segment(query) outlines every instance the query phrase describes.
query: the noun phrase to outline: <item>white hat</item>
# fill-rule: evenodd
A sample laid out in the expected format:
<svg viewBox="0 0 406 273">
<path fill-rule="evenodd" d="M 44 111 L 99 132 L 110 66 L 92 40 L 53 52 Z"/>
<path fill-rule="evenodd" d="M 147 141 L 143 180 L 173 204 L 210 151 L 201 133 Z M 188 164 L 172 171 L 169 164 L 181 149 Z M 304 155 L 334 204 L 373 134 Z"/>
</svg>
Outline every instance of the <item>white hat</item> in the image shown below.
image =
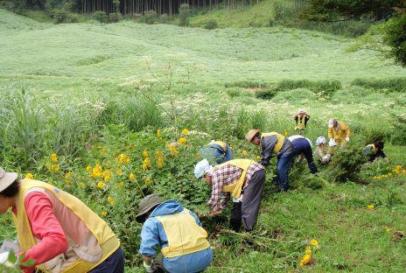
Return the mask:
<svg viewBox="0 0 406 273">
<path fill-rule="evenodd" d="M 6 189 L 14 182 L 15 182 L 18 177 L 18 174 L 16 173 L 9 173 L 4 170 L 5 169 L 0 168 L 0 193 Z"/>
<path fill-rule="evenodd" d="M 316 145 L 318 146 L 322 144 L 326 144 L 326 138 L 323 136 L 319 136 L 316 140 Z"/>
<path fill-rule="evenodd" d="M 203 177 L 206 173 L 212 169 L 212 167 L 209 163 L 207 159 L 204 159 L 197 163 L 194 170 L 194 174 L 197 179 L 199 179 Z"/>
</svg>

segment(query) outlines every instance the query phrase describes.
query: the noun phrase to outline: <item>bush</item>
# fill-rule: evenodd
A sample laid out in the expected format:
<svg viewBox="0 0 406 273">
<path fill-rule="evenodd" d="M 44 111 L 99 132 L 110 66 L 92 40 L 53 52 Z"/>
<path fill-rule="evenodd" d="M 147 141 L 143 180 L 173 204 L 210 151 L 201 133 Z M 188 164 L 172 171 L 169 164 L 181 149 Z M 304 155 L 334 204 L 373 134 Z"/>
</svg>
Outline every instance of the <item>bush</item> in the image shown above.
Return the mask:
<svg viewBox="0 0 406 273">
<path fill-rule="evenodd" d="M 156 12 L 153 10 L 149 10 L 145 12 L 143 16 L 142 16 L 140 21 L 147 24 L 153 24 L 158 21 L 158 16 Z"/>
<path fill-rule="evenodd" d="M 50 15 L 55 21 L 55 23 L 74 23 L 78 22 L 78 16 L 63 9 L 54 9 L 50 11 Z"/>
<path fill-rule="evenodd" d="M 385 39 L 386 43 L 392 47 L 391 53 L 395 57 L 397 61 L 403 65 L 406 65 L 406 13 L 390 20 L 388 24 L 385 29 L 386 34 L 385 35 Z"/>
<path fill-rule="evenodd" d="M 92 17 L 96 20 L 102 23 L 108 23 L 109 21 L 109 16 L 103 11 L 97 11 L 93 13 Z"/>
<path fill-rule="evenodd" d="M 165 24 L 163 23 L 168 23 L 170 20 L 170 16 L 169 18 L 168 14 L 163 14 L 159 16 L 159 22 Z"/>
<path fill-rule="evenodd" d="M 277 91 L 291 90 L 301 88 L 305 88 L 310 90 L 314 92 L 327 97 L 331 96 L 334 92 L 342 88 L 341 82 L 337 80 L 328 81 L 328 80 L 317 81 L 301 80 L 282 80 L 282 81 L 278 83 L 277 87 L 274 89 Z"/>
<path fill-rule="evenodd" d="M 391 79 L 356 79 L 352 81 L 351 85 L 360 86 L 372 89 L 379 90 L 386 90 L 389 92 L 406 92 L 406 78 L 393 78 Z"/>
<path fill-rule="evenodd" d="M 342 182 L 351 181 L 356 182 L 360 181 L 360 171 L 363 164 L 367 162 L 367 157 L 363 155 L 362 150 L 364 146 L 363 141 L 357 140 L 353 137 L 350 142 L 345 146 L 337 149 L 328 168 L 328 175 L 332 182 Z"/>
<path fill-rule="evenodd" d="M 366 14 L 371 14 L 376 19 L 382 19 L 386 18 L 391 15 L 392 11 L 392 7 L 396 6 L 401 7 L 402 5 L 402 0 L 350 0 L 352 1 L 344 0 L 310 0 L 310 5 L 307 11 L 307 13 L 318 15 L 318 14 L 325 15 L 330 18 L 338 15 L 342 15 L 350 17 L 356 17 L 358 18 Z"/>
<path fill-rule="evenodd" d="M 273 98 L 277 93 L 277 91 L 272 89 L 268 89 L 264 90 L 260 90 L 256 92 L 255 91 L 255 96 L 260 99 L 264 99 L 268 100 Z"/>
<path fill-rule="evenodd" d="M 209 20 L 204 24 L 204 28 L 210 30 L 218 28 L 218 24 L 216 20 L 212 19 L 210 20 Z"/>
<path fill-rule="evenodd" d="M 182 26 L 189 26 L 189 22 L 190 12 L 189 4 L 181 4 L 179 10 L 179 25 Z"/>
<path fill-rule="evenodd" d="M 122 18 L 121 14 L 118 12 L 114 12 L 116 13 L 110 13 L 109 16 L 109 22 L 114 22 L 112 23 L 120 21 Z"/>
</svg>

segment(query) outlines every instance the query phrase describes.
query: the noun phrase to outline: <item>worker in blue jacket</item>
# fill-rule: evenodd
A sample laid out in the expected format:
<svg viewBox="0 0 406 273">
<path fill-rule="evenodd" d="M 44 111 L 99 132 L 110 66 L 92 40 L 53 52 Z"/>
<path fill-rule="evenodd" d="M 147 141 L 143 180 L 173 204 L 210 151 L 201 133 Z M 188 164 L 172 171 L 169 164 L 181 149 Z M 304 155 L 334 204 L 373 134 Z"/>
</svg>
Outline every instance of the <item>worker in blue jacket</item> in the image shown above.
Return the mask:
<svg viewBox="0 0 406 273">
<path fill-rule="evenodd" d="M 136 218 L 138 222 L 143 223 L 141 234 L 141 243 L 139 252 L 143 257 L 143 263 L 144 267 L 148 273 L 166 272 L 173 273 L 195 273 L 202 272 L 211 264 L 213 257 L 213 253 L 207 238 L 207 233 L 201 226 L 199 219 L 194 213 L 183 207 L 175 200 L 162 201 L 158 195 L 151 194 L 141 200 L 139 206 L 139 212 Z M 162 262 L 157 260 L 157 252 L 159 248 L 163 256 Z"/>
<path fill-rule="evenodd" d="M 300 135 L 295 135 L 288 137 L 289 141 L 293 144 L 294 152 L 295 156 L 304 156 L 306 160 L 311 173 L 313 174 L 317 173 L 317 168 L 314 162 L 313 155 L 312 147 L 312 143 L 311 140 Z"/>
</svg>

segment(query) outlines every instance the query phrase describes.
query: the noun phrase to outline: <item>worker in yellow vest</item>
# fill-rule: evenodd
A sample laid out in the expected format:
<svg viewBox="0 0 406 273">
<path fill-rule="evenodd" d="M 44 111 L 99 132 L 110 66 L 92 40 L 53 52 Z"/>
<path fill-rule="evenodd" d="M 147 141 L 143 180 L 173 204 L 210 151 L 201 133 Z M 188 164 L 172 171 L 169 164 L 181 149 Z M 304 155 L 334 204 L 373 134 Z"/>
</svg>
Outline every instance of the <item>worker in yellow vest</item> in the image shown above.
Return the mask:
<svg viewBox="0 0 406 273">
<path fill-rule="evenodd" d="M 350 129 L 346 123 L 339 121 L 335 119 L 330 119 L 328 123 L 328 134 L 329 140 L 330 138 L 329 145 L 330 147 L 334 147 L 338 145 L 340 146 L 344 145 L 348 142 L 350 141 L 350 136 L 351 132 Z"/>
<path fill-rule="evenodd" d="M 222 141 L 218 141 L 212 140 L 211 142 L 200 150 L 200 152 L 203 158 L 208 159 L 209 162 L 215 162 L 216 164 L 220 164 L 225 162 L 231 160 L 233 156 L 231 147 L 226 143 Z"/>
<path fill-rule="evenodd" d="M 310 118 L 310 116 L 305 110 L 301 109 L 294 115 L 295 124 L 296 122 L 295 130 L 298 131 L 299 134 L 303 134 L 307 126 L 307 124 Z"/>
<path fill-rule="evenodd" d="M 288 179 L 288 175 L 294 159 L 295 155 L 293 146 L 289 139 L 283 135 L 276 132 L 266 133 L 261 133 L 259 129 L 251 129 L 246 135 L 246 140 L 253 144 L 261 147 L 261 158 L 260 162 L 264 167 L 268 166 L 271 159 L 274 154 L 276 155 L 277 159 L 277 173 L 276 182 L 278 186 L 280 191 L 287 191 L 289 186 Z"/>
<path fill-rule="evenodd" d="M 139 212 L 136 217 L 137 222 L 143 223 L 141 234 L 140 254 L 143 256 L 143 264 L 146 272 L 151 273 L 165 272 L 174 273 L 192 273 L 203 272 L 211 263 L 213 259 L 213 252 L 207 239 L 208 234 L 201 226 L 199 218 L 191 211 L 183 207 L 175 200 L 162 201 L 158 195 L 152 194 L 143 198 L 139 204 Z M 164 259 L 160 262 L 157 258 L 157 249 L 160 249 Z"/>
<path fill-rule="evenodd" d="M 203 178 L 211 188 L 211 197 L 208 203 L 211 208 L 210 216 L 215 216 L 220 214 L 225 207 L 227 199 L 231 196 L 233 200 L 233 206 L 230 221 L 230 225 L 233 230 L 240 231 L 241 223 L 246 231 L 252 231 L 256 223 L 261 201 L 261 196 L 263 191 L 265 179 L 265 172 L 263 166 L 250 159 L 237 159 L 231 160 L 219 165 L 212 167 L 206 159 L 205 159 L 196 164 L 194 172 L 196 178 L 199 179 Z"/>
<path fill-rule="evenodd" d="M 25 273 L 30 273 L 36 270 L 47 273 L 124 273 L 124 255 L 118 239 L 106 222 L 75 197 L 49 184 L 39 181 L 27 179 L 20 180 L 17 173 L 9 173 L 0 168 L 0 213 L 4 214 L 11 208 L 14 218 L 20 251 L 24 258 L 23 261 L 32 261 L 34 265 L 22 268 Z"/>
</svg>

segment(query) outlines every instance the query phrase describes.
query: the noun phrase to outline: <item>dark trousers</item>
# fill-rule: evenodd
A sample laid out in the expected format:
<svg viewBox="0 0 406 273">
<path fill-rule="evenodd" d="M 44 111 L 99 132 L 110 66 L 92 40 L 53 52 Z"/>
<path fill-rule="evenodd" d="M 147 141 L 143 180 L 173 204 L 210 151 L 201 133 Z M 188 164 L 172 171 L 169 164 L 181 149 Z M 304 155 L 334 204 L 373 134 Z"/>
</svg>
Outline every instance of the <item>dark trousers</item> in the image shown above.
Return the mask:
<svg viewBox="0 0 406 273">
<path fill-rule="evenodd" d="M 90 273 L 124 273 L 124 253 L 123 251 L 120 247 L 119 249 L 114 252 L 114 253 L 98 266 L 89 272 Z"/>
<path fill-rule="evenodd" d="M 259 170 L 253 174 L 249 183 L 247 187 L 244 189 L 242 201 L 233 203 L 233 207 L 231 212 L 230 225 L 232 229 L 238 232 L 240 230 L 241 224 L 243 224 L 245 231 L 252 231 L 257 221 L 261 200 L 261 196 L 264 188 L 265 176 L 265 170 Z"/>
<path fill-rule="evenodd" d="M 288 175 L 295 155 L 295 153 L 291 152 L 289 153 L 284 153 L 278 157 L 277 164 L 277 174 L 276 181 L 278 185 L 280 190 L 285 191 L 287 191 L 289 187 L 288 179 Z"/>
<path fill-rule="evenodd" d="M 307 162 L 309 170 L 313 174 L 317 173 L 317 168 L 314 162 L 312 149 L 310 145 L 306 146 L 308 147 L 303 147 L 299 149 L 296 149 L 295 147 L 295 156 L 303 154 Z"/>
</svg>

